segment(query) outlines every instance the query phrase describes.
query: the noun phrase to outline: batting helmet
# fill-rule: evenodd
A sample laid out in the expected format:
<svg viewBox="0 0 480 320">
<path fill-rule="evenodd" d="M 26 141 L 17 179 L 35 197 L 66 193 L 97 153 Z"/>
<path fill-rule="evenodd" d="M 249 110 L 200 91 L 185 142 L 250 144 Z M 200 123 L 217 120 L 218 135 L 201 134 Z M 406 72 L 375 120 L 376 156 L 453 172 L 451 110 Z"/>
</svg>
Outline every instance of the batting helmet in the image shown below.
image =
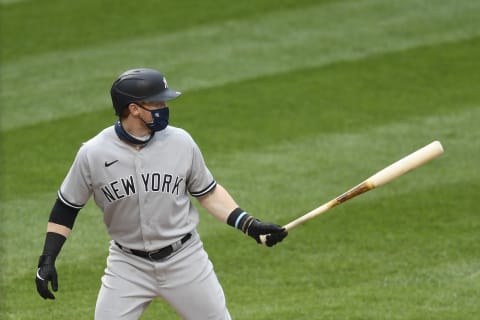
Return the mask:
<svg viewBox="0 0 480 320">
<path fill-rule="evenodd" d="M 151 102 L 162 102 L 171 100 L 179 96 L 181 92 L 175 91 L 168 88 L 167 82 L 163 74 L 156 70 L 145 68 L 131 69 L 123 73 L 116 79 L 111 88 L 111 96 L 116 115 L 120 115 L 122 112 L 130 103 L 146 101 Z"/>
</svg>

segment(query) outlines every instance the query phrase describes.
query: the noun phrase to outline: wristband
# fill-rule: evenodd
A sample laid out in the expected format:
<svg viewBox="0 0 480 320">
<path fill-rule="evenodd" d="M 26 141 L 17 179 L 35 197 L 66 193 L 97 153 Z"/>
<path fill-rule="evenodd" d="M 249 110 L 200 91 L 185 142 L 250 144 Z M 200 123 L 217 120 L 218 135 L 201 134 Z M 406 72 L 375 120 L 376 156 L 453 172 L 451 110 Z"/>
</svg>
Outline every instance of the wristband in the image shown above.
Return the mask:
<svg viewBox="0 0 480 320">
<path fill-rule="evenodd" d="M 54 232 L 47 232 L 45 241 L 44 248 L 42 255 L 45 256 L 51 256 L 54 258 L 56 258 L 60 251 L 66 239 L 67 238 L 62 235 Z"/>
<path fill-rule="evenodd" d="M 246 222 L 252 219 L 252 217 L 246 212 L 243 209 L 239 208 L 235 208 L 230 214 L 227 219 L 227 224 L 237 229 L 239 229 L 245 232 L 245 228 Z"/>
</svg>

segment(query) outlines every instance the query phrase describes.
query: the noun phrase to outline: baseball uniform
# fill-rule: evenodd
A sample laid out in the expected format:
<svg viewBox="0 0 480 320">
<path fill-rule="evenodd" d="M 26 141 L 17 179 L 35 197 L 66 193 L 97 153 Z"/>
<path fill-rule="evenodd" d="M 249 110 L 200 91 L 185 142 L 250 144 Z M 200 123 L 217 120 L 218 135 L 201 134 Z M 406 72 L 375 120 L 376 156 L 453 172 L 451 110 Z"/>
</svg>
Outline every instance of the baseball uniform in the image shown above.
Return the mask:
<svg viewBox="0 0 480 320">
<path fill-rule="evenodd" d="M 147 306 L 156 298 L 165 299 L 183 319 L 230 319 L 223 292 L 196 229 L 199 221 L 199 215 L 189 196 L 198 197 L 201 205 L 212 215 L 231 226 L 242 231 L 260 243 L 260 235 L 266 235 L 266 246 L 273 246 L 287 236 L 285 229 L 275 224 L 261 222 L 240 208 L 223 187 L 219 186 L 205 164 L 202 154 L 192 138 L 185 130 L 168 125 L 169 109 L 165 102 L 179 96 L 180 92 L 169 89 L 164 76 L 157 70 L 141 68 L 127 71 L 120 75 L 112 85 L 111 93 L 114 109 L 119 118 L 115 125 L 107 128 L 81 146 L 69 171 L 58 192 L 58 197 L 51 212 L 43 252 L 39 259 L 35 281 L 38 293 L 45 299 L 55 299 L 49 288 L 49 282 L 55 292 L 58 288 L 55 261 L 74 224 L 78 212 L 92 196 L 103 213 L 103 219 L 111 239 L 107 264 L 98 296 L 95 311 L 95 320 L 114 319 L 132 320 L 138 319 Z"/>
</svg>

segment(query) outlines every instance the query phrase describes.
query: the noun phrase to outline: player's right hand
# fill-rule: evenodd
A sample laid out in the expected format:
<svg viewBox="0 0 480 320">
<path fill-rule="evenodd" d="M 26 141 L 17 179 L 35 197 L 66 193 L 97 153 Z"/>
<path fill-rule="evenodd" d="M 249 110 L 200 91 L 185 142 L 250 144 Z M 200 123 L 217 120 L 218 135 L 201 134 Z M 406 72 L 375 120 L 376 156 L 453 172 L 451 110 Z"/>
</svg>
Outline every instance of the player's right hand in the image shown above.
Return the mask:
<svg viewBox="0 0 480 320">
<path fill-rule="evenodd" d="M 35 280 L 37 288 L 39 295 L 45 299 L 55 299 L 55 297 L 49 289 L 48 285 L 50 281 L 51 283 L 52 291 L 56 292 L 58 290 L 58 286 L 57 273 L 55 267 L 55 257 L 47 255 L 42 255 L 39 259 L 38 267 Z"/>
</svg>

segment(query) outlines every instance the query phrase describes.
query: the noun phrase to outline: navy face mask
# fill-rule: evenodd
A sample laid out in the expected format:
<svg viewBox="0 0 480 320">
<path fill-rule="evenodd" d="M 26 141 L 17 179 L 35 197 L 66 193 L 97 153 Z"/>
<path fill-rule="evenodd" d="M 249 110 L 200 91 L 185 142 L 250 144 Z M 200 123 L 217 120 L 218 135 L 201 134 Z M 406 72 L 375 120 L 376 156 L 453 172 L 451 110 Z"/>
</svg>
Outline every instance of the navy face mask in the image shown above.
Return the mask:
<svg viewBox="0 0 480 320">
<path fill-rule="evenodd" d="M 167 127 L 169 119 L 169 108 L 167 107 L 162 108 L 153 110 L 149 110 L 141 106 L 144 110 L 146 110 L 150 112 L 152 117 L 152 122 L 146 123 L 145 121 L 145 125 L 153 132 L 161 131 Z"/>
</svg>

